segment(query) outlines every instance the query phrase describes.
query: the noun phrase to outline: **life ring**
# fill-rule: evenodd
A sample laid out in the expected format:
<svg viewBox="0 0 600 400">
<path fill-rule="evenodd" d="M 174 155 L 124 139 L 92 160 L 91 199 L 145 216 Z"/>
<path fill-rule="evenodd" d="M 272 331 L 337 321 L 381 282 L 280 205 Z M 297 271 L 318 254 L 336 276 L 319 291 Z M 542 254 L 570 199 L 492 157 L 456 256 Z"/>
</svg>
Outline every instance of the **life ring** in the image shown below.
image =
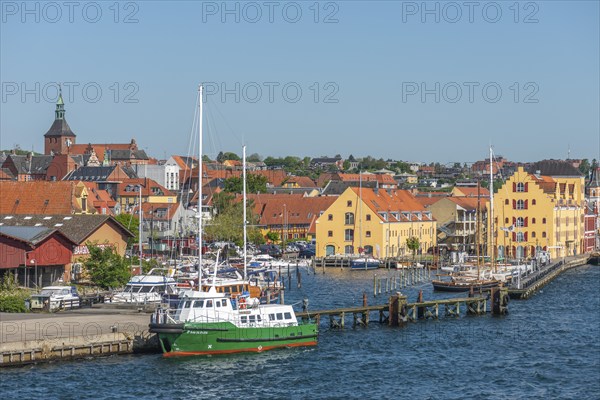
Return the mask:
<svg viewBox="0 0 600 400">
<path fill-rule="evenodd" d="M 239 301 L 240 310 L 241 309 L 246 309 L 246 302 L 244 297 L 241 297 Z"/>
</svg>

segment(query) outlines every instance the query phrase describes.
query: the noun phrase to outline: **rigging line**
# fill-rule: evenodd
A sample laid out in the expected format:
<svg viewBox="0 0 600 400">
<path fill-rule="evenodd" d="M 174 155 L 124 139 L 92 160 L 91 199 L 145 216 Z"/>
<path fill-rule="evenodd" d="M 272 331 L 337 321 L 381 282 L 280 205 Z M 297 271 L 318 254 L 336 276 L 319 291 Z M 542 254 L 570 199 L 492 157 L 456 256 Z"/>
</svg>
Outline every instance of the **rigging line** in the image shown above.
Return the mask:
<svg viewBox="0 0 600 400">
<path fill-rule="evenodd" d="M 222 118 L 225 124 L 231 133 L 235 138 L 238 142 L 239 146 L 241 146 L 245 144 L 243 140 L 241 142 L 239 137 L 233 128 L 229 125 L 228 121 L 225 117 L 221 112 L 219 108 L 218 108 L 215 103 L 215 108 L 216 110 Z"/>
<path fill-rule="evenodd" d="M 216 125 L 216 118 L 214 118 L 213 112 L 211 106 L 207 104 L 206 111 L 206 121 L 208 133 L 207 135 L 213 149 L 213 156 L 216 160 L 219 150 L 217 149 L 217 145 L 222 148 L 222 144 L 219 136 L 214 133 L 218 132 Z"/>
<path fill-rule="evenodd" d="M 189 141 L 187 150 L 186 161 L 192 158 L 196 142 L 195 130 L 197 126 L 198 112 L 197 102 L 196 104 L 194 114 L 190 131 Z M 186 206 L 189 205 L 190 197 L 189 190 L 184 191 L 184 185 L 181 185 L 180 190 L 182 201 L 185 195 L 185 200 Z M 192 168 L 186 168 L 184 171 L 184 176 L 182 182 L 186 182 L 188 178 L 191 178 L 192 174 Z M 189 170 L 189 176 L 187 175 Z"/>
</svg>

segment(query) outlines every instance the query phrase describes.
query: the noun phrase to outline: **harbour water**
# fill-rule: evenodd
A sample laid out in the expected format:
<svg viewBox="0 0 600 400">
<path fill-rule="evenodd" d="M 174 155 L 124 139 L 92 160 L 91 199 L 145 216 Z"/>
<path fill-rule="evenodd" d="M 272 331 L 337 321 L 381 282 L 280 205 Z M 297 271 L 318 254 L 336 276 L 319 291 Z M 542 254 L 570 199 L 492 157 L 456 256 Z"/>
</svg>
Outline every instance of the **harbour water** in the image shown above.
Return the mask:
<svg viewBox="0 0 600 400">
<path fill-rule="evenodd" d="M 47 399 L 112 399 L 267 398 L 280 399 L 329 398 L 334 399 L 379 398 L 450 399 L 600 399 L 600 267 L 586 265 L 564 273 L 528 301 L 511 301 L 509 315 L 501 317 L 483 316 L 412 323 L 401 329 L 376 323 L 378 316 L 373 314 L 368 328 L 337 330 L 332 330 L 322 321 L 318 347 L 280 350 L 256 354 L 180 359 L 164 359 L 159 354 L 122 356 L 0 369 L 0 393 L 2 398 Z M 372 289 L 373 273 L 385 275 L 385 271 L 358 271 L 327 269 L 325 273 L 307 274 L 303 271 L 302 288 L 293 287 L 286 292 L 286 303 L 298 303 L 296 309 L 300 311 L 303 297 L 309 298 L 309 310 L 361 305 L 363 291 L 367 292 L 369 304 L 386 303 L 386 295 L 373 299 Z M 432 293 L 430 284 L 403 290 L 411 302 L 415 300 L 419 289 L 423 289 L 425 300 L 449 295 Z"/>
</svg>

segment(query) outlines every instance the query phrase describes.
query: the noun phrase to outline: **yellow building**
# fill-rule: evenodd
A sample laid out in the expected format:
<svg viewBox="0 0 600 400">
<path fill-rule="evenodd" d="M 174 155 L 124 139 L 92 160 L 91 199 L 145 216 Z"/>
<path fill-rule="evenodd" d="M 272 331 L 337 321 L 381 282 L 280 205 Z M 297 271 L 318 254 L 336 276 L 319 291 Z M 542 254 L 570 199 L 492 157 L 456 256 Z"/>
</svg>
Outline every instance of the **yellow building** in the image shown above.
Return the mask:
<svg viewBox="0 0 600 400">
<path fill-rule="evenodd" d="M 526 171 L 521 167 L 510 177 L 494 196 L 494 247 L 496 256 L 523 259 L 531 257 L 541 250 L 548 250 L 553 258 L 582 253 L 584 233 L 584 179 L 576 168 L 562 161 L 548 160 L 533 164 L 529 169 L 532 173 Z M 488 234 L 488 243 L 492 242 Z"/>
<path fill-rule="evenodd" d="M 362 252 L 383 258 L 401 256 L 410 254 L 406 244 L 406 239 L 413 236 L 419 238 L 421 251 L 425 252 L 436 243 L 436 222 L 430 213 L 414 197 L 408 190 L 382 190 L 366 188 L 349 187 L 320 215 L 316 222 L 316 257 L 337 254 L 358 254 Z"/>
</svg>

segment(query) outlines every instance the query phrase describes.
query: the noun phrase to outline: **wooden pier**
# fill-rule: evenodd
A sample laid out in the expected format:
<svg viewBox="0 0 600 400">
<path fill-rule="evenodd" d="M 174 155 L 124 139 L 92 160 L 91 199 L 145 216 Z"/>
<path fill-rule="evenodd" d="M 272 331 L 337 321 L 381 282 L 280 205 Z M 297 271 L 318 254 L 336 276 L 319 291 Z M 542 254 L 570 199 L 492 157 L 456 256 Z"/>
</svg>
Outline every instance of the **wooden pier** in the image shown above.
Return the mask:
<svg viewBox="0 0 600 400">
<path fill-rule="evenodd" d="M 513 284 L 509 287 L 508 292 L 510 298 L 517 299 L 528 299 L 549 283 L 559 275 L 567 270 L 586 264 L 589 260 L 589 256 L 585 255 L 579 256 L 572 256 L 552 264 L 547 267 L 535 272 L 524 278 L 519 282 Z"/>
<path fill-rule="evenodd" d="M 386 323 L 391 326 L 401 326 L 408 322 L 415 322 L 419 320 L 438 319 L 442 316 L 447 317 L 459 317 L 464 313 L 468 315 L 485 315 L 488 311 L 495 315 L 503 315 L 508 313 L 508 294 L 507 289 L 491 289 L 489 297 L 468 297 L 423 301 L 421 291 L 418 301 L 413 303 L 407 303 L 407 297 L 399 292 L 390 297 L 387 304 L 368 306 L 365 293 L 363 297 L 363 306 L 314 311 L 303 311 L 295 315 L 303 320 L 314 319 L 320 322 L 323 317 L 329 317 L 329 328 L 344 328 L 346 324 L 346 317 L 352 315 L 352 327 L 363 326 L 368 326 L 371 312 L 379 312 L 379 323 Z"/>
</svg>

